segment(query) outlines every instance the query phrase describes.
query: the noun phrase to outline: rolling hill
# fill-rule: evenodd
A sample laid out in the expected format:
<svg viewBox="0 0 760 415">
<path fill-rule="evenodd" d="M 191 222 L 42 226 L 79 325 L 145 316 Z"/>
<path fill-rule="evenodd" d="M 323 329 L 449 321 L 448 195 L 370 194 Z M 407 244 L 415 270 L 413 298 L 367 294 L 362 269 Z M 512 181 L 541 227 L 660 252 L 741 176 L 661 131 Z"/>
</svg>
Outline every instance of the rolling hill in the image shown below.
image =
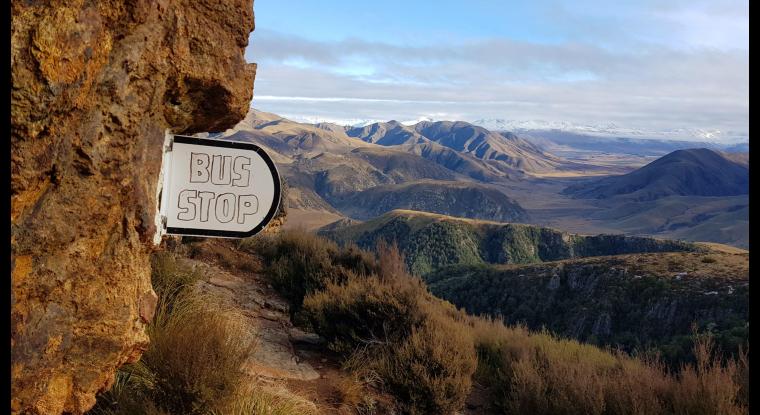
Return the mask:
<svg viewBox="0 0 760 415">
<path fill-rule="evenodd" d="M 373 143 L 385 146 L 392 146 L 406 144 L 412 144 L 425 143 L 429 141 L 414 130 L 394 120 L 390 120 L 392 121 L 375 123 L 362 127 L 346 128 L 346 134 L 366 142 Z"/>
<path fill-rule="evenodd" d="M 511 180 L 509 175 L 470 154 L 462 153 L 432 141 L 396 122 L 373 124 L 362 129 L 362 139 L 346 135 L 346 128 L 329 123 L 313 124 L 297 123 L 273 114 L 252 110 L 235 129 L 223 133 L 222 138 L 256 143 L 265 148 L 278 164 L 278 168 L 292 190 L 288 194 L 288 206 L 293 209 L 313 212 L 312 218 L 320 216 L 335 221 L 336 215 L 364 219 L 379 215 L 396 208 L 411 208 L 469 217 L 499 220 L 526 220 L 527 214 L 519 205 L 500 190 L 485 183 Z M 413 137 L 408 140 L 392 138 L 394 134 Z M 467 200 L 474 203 L 467 207 Z"/>
<path fill-rule="evenodd" d="M 424 180 L 426 181 L 414 181 L 393 185 L 376 186 L 357 193 L 335 203 L 336 207 L 348 216 L 357 219 L 369 219 L 396 209 L 408 209 L 471 218 L 523 222 L 529 217 L 522 207 L 499 190 L 488 186 L 470 183 Z"/>
<path fill-rule="evenodd" d="M 329 225 L 321 230 L 320 234 L 340 243 L 356 243 L 359 247 L 373 249 L 380 240 L 397 244 L 404 255 L 411 271 L 421 276 L 443 266 L 455 264 L 501 264 L 532 263 L 582 257 L 648 252 L 693 251 L 703 250 L 699 246 L 684 242 L 618 235 L 598 235 L 592 236 L 572 234 L 549 228 L 521 224 L 476 220 L 405 210 L 396 210 L 377 218 L 361 223 L 342 227 Z"/>
<path fill-rule="evenodd" d="M 517 169 L 528 173 L 539 172 L 556 169 L 562 165 L 562 160 L 550 154 L 545 153 L 530 143 L 517 137 L 513 134 L 499 134 L 471 124 L 466 122 L 458 121 L 454 122 L 448 121 L 429 122 L 424 121 L 414 125 L 414 130 L 429 139 L 457 151 L 471 154 L 480 159 L 500 162 L 512 169 Z"/>
<path fill-rule="evenodd" d="M 588 218 L 604 223 L 608 226 L 627 233 L 653 235 L 665 238 L 673 238 L 694 241 L 710 241 L 749 249 L 749 195 L 719 197 L 677 196 L 663 197 L 655 200 L 641 201 L 627 201 L 616 198 L 597 201 L 605 208 L 589 214 Z"/>
<path fill-rule="evenodd" d="M 568 187 L 562 192 L 576 198 L 585 198 L 604 199 L 620 196 L 639 201 L 653 200 L 669 196 L 731 196 L 749 194 L 749 174 L 748 161 L 740 156 L 733 155 L 729 156 L 717 151 L 704 149 L 677 150 L 625 175 L 609 177 L 582 183 Z"/>
<path fill-rule="evenodd" d="M 314 229 L 342 218 L 368 219 L 394 209 L 428 210 L 451 215 L 494 220 L 527 222 L 579 232 L 607 233 L 622 232 L 626 234 L 725 243 L 748 248 L 748 196 L 683 196 L 666 194 L 695 193 L 708 188 L 709 180 L 730 181 L 731 171 L 719 166 L 725 164 L 740 172 L 748 169 L 747 153 L 720 153 L 717 162 L 709 158 L 672 155 L 678 162 L 659 161 L 637 171 L 648 159 L 622 156 L 589 156 L 582 162 L 564 159 L 542 150 L 542 140 L 504 132 L 496 133 L 465 122 L 421 122 L 411 126 L 392 121 L 351 128 L 330 123 L 308 124 L 295 122 L 277 115 L 253 110 L 234 128 L 214 137 L 252 142 L 262 146 L 273 158 L 292 191 L 287 194 L 291 215 L 286 226 L 304 226 Z M 483 201 L 482 207 L 475 202 L 465 208 L 464 197 Z M 730 173 L 725 177 L 708 173 L 714 168 Z M 642 187 L 630 193 L 614 194 L 638 187 Z M 598 179 L 602 174 L 615 176 Z M 731 187 L 720 185 L 721 191 Z"/>
</svg>

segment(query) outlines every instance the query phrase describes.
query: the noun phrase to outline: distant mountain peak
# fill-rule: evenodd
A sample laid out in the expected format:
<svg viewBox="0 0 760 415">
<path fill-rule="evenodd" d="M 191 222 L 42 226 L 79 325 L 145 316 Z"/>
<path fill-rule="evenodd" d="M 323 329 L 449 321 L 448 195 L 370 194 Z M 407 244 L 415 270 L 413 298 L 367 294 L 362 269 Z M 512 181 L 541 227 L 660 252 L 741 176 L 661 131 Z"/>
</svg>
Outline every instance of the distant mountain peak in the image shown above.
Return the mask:
<svg viewBox="0 0 760 415">
<path fill-rule="evenodd" d="M 749 194 L 749 179 L 748 166 L 742 163 L 741 157 L 727 154 L 706 148 L 676 150 L 628 174 L 609 177 L 567 187 L 563 192 L 577 198 L 585 198 L 606 199 L 618 196 L 642 201 L 653 200 L 669 196 L 731 196 Z"/>
</svg>

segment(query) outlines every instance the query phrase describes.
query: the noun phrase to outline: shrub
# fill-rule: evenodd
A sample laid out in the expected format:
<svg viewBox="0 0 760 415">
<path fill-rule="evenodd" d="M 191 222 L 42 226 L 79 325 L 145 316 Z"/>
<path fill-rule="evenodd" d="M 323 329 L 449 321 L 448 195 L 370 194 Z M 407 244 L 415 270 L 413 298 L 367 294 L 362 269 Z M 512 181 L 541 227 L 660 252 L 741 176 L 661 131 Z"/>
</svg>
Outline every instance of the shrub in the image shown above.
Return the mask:
<svg viewBox="0 0 760 415">
<path fill-rule="evenodd" d="M 347 279 L 328 282 L 324 288 L 306 296 L 303 303 L 303 313 L 316 331 L 327 339 L 331 348 L 350 360 L 363 362 L 353 370 L 371 371 L 379 376 L 401 403 L 405 412 L 412 414 L 432 413 L 449 414 L 461 408 L 470 389 L 472 375 L 476 366 L 476 358 L 472 341 L 466 326 L 456 319 L 459 314 L 452 306 L 431 296 L 420 279 L 408 274 L 402 257 L 396 248 L 380 243 L 377 264 L 378 275 L 359 277 L 349 270 Z"/>
<path fill-rule="evenodd" d="M 670 373 L 658 360 L 634 358 L 623 353 L 612 353 L 571 340 L 559 339 L 547 333 L 531 333 L 523 327 L 509 328 L 494 320 L 470 318 L 478 356 L 477 377 L 494 388 L 493 400 L 496 407 L 506 414 L 519 413 L 546 414 L 733 414 L 746 413 L 746 403 L 741 394 L 742 365 L 729 361 L 722 365 L 708 339 L 700 338 L 695 349 L 698 365 L 684 365 L 678 373 Z"/>
<path fill-rule="evenodd" d="M 462 408 L 474 377 L 491 390 L 494 409 L 506 414 L 524 413 L 539 414 L 674 414 L 747 413 L 748 356 L 740 353 L 740 359 L 722 362 L 709 344 L 697 342 L 695 365 L 686 365 L 672 373 L 657 358 L 640 358 L 557 337 L 547 332 L 530 332 L 524 326 L 507 327 L 498 320 L 468 316 L 450 304 L 432 296 L 422 282 L 408 273 L 402 257 L 395 247 L 379 243 L 377 260 L 354 247 L 344 249 L 313 235 L 287 234 L 256 246 L 265 257 L 273 284 L 283 292 L 318 333 L 327 338 L 331 347 L 343 355 L 345 367 L 359 377 L 376 377 L 396 397 L 405 413 L 454 413 Z M 354 385 L 346 388 L 346 402 L 356 402 L 358 394 Z"/>
<path fill-rule="evenodd" d="M 384 346 L 378 358 L 373 361 L 370 367 L 382 377 L 389 388 L 400 401 L 405 404 L 406 412 L 413 414 L 452 414 L 462 408 L 471 388 L 471 379 L 476 367 L 477 362 L 470 333 L 464 325 L 442 315 L 430 315 L 420 326 L 412 329 L 411 334 L 398 343 Z"/>
<path fill-rule="evenodd" d="M 385 240 L 379 240 L 376 246 L 377 255 L 378 259 L 377 263 L 379 276 L 384 280 L 395 279 L 408 279 L 409 273 L 404 258 L 395 242 L 389 245 Z"/>
<path fill-rule="evenodd" d="M 334 266 L 341 267 L 351 271 L 359 275 L 370 275 L 381 271 L 375 258 L 371 253 L 360 249 L 355 245 L 349 245 L 337 251 L 332 260 Z"/>
<path fill-rule="evenodd" d="M 276 237 L 271 237 L 266 244 L 254 245 L 267 263 L 266 272 L 276 289 L 291 302 L 293 312 L 299 311 L 304 298 L 309 293 L 324 289 L 328 283 L 344 283 L 351 274 L 366 275 L 376 270 L 377 266 L 372 256 L 355 248 L 341 250 L 336 244 L 314 235 L 293 231 L 287 231 Z"/>
<path fill-rule="evenodd" d="M 425 317 L 422 313 L 420 303 L 420 292 L 424 289 L 419 281 L 410 280 L 408 284 L 391 284 L 382 282 L 377 276 L 363 278 L 351 277 L 342 285 L 330 284 L 324 290 L 313 293 L 304 300 L 304 314 L 316 331 L 328 340 L 332 349 L 345 354 L 349 353 L 359 346 L 397 341 L 408 334 L 414 326 L 419 325 Z"/>
<path fill-rule="evenodd" d="M 674 413 L 687 415 L 718 414 L 734 415 L 747 413 L 746 402 L 740 402 L 742 388 L 740 363 L 733 360 L 723 362 L 714 355 L 714 344 L 711 338 L 702 336 L 697 341 L 694 347 L 694 352 L 696 359 L 696 364 L 683 365 L 679 375 L 679 381 L 673 385 L 671 395 Z"/>
</svg>

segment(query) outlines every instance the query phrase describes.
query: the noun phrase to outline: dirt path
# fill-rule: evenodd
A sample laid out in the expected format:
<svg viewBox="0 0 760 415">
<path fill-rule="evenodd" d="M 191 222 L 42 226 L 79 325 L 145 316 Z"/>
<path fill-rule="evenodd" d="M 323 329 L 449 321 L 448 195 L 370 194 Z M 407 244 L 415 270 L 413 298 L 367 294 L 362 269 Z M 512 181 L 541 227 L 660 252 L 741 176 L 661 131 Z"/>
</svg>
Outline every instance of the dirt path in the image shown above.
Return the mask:
<svg viewBox="0 0 760 415">
<path fill-rule="evenodd" d="M 257 340 L 257 346 L 243 368 L 255 382 L 270 386 L 313 405 L 315 412 L 326 414 L 351 414 L 366 413 L 358 408 L 373 408 L 374 414 L 395 414 L 393 399 L 372 385 L 362 383 L 340 367 L 340 358 L 326 348 L 318 335 L 305 332 L 293 325 L 290 319 L 288 303 L 270 286 L 261 272 L 262 266 L 258 259 L 236 249 L 233 242 L 207 240 L 193 245 L 191 258 L 181 258 L 181 262 L 198 271 L 206 278 L 200 284 L 200 289 L 230 301 L 242 312 Z M 461 414 L 484 414 L 488 394 L 484 385 L 475 384 Z"/>
<path fill-rule="evenodd" d="M 309 381 L 319 379 L 320 375 L 312 366 L 296 355 L 293 343 L 299 341 L 320 341 L 317 335 L 305 333 L 291 325 L 288 313 L 288 304 L 262 282 L 256 274 L 242 275 L 235 275 L 219 267 L 197 259 L 185 259 L 186 264 L 197 269 L 209 278 L 201 284 L 201 289 L 232 300 L 248 320 L 248 324 L 257 337 L 257 345 L 245 368 L 248 372 L 260 378 L 275 380 L 292 379 Z"/>
<path fill-rule="evenodd" d="M 313 404 L 317 412 L 325 414 L 351 414 L 356 413 L 353 407 L 346 403 L 346 389 L 355 390 L 356 381 L 346 372 L 341 370 L 338 357 L 324 347 L 322 339 L 317 334 L 305 332 L 293 326 L 290 320 L 288 303 L 271 287 L 260 273 L 261 264 L 249 255 L 236 249 L 233 244 L 217 241 L 206 241 L 194 246 L 192 258 L 181 258 L 181 262 L 201 273 L 205 277 L 198 287 L 203 291 L 211 293 L 231 302 L 240 309 L 256 338 L 256 348 L 243 368 L 251 377 L 253 381 L 275 387 Z M 363 391 L 375 399 L 386 400 L 376 391 Z"/>
</svg>

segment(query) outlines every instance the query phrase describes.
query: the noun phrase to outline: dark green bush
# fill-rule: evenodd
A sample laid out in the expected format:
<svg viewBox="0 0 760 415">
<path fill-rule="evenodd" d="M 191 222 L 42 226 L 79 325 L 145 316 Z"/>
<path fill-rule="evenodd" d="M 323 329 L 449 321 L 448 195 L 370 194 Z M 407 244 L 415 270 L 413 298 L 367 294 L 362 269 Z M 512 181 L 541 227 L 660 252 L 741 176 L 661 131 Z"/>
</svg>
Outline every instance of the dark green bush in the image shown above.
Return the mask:
<svg viewBox="0 0 760 415">
<path fill-rule="evenodd" d="M 396 342 L 408 335 L 412 329 L 420 324 L 427 317 L 422 313 L 420 292 L 424 289 L 418 284 L 391 284 L 383 282 L 376 276 L 360 278 L 352 277 L 343 284 L 329 284 L 324 290 L 313 293 L 304 300 L 304 314 L 315 330 L 328 340 L 331 348 L 348 355 L 358 347 L 389 342 Z"/>
<path fill-rule="evenodd" d="M 290 231 L 269 239 L 266 243 L 259 243 L 259 251 L 267 265 L 265 271 L 270 278 L 274 287 L 292 303 L 294 312 L 299 311 L 304 298 L 308 294 L 325 288 L 328 283 L 343 283 L 352 275 L 361 276 L 376 272 L 378 268 L 373 256 L 354 247 L 341 249 L 335 243 L 311 234 Z"/>
</svg>

